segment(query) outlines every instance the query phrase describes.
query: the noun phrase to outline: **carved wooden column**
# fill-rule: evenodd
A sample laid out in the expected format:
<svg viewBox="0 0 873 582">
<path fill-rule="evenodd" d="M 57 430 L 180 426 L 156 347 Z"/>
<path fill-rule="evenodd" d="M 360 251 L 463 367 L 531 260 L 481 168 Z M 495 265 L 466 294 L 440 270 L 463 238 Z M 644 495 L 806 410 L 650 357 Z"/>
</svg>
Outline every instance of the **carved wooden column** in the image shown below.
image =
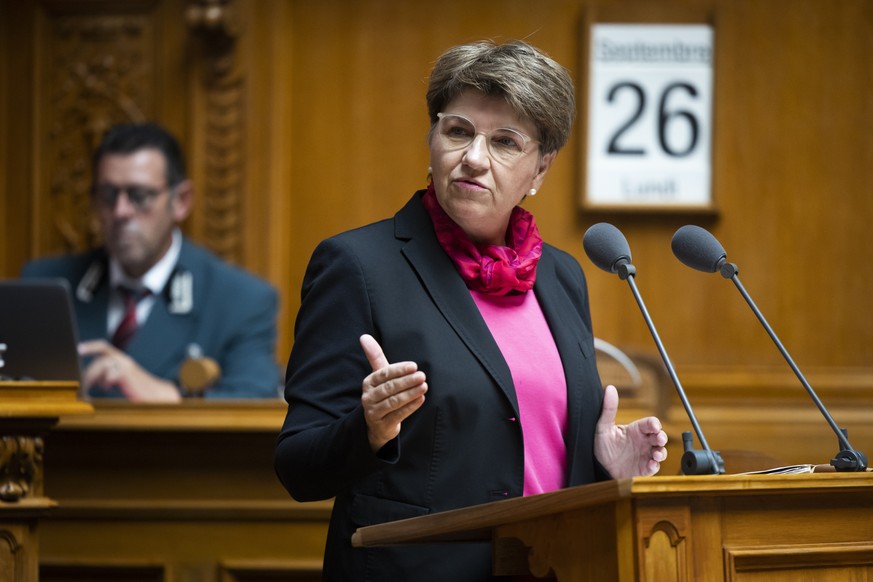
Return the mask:
<svg viewBox="0 0 873 582">
<path fill-rule="evenodd" d="M 0 410 L 4 416 L 0 420 L 0 580 L 14 582 L 29 582 L 38 579 L 38 520 L 57 504 L 44 496 L 43 475 L 43 455 L 46 436 L 61 416 L 93 413 L 92 406 L 77 399 L 78 382 L 0 382 Z"/>
<path fill-rule="evenodd" d="M 197 0 L 189 4 L 186 14 L 187 23 L 196 44 L 196 58 L 193 94 L 195 104 L 192 115 L 192 157 L 191 171 L 202 207 L 192 218 L 192 226 L 198 239 L 223 258 L 237 264 L 244 264 L 244 202 L 246 119 L 244 106 L 246 97 L 246 81 L 240 61 L 241 14 L 232 0 Z"/>
</svg>

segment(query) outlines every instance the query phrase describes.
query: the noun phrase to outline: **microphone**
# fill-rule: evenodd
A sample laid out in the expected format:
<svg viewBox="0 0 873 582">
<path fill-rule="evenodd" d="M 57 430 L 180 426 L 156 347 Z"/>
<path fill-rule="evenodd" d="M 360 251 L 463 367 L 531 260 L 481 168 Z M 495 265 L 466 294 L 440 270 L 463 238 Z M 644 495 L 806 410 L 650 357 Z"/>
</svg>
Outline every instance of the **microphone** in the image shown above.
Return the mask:
<svg viewBox="0 0 873 582">
<path fill-rule="evenodd" d="M 583 246 L 591 261 L 597 266 L 605 271 L 619 275 L 620 279 L 627 280 L 630 287 L 689 418 L 703 450 L 694 450 L 691 432 L 683 432 L 684 453 L 681 460 L 682 472 L 687 475 L 720 474 L 725 472 L 723 459 L 718 451 L 712 451 L 705 438 L 672 364 L 663 345 L 635 283 L 636 270 L 631 261 L 631 252 L 626 239 L 619 229 L 608 223 L 596 223 L 588 229 L 583 238 Z"/>
<path fill-rule="evenodd" d="M 856 472 L 865 471 L 867 467 L 867 459 L 863 452 L 853 449 L 847 438 L 846 431 L 840 429 L 795 363 L 740 281 L 736 264 L 727 262 L 725 250 L 715 237 L 705 229 L 694 225 L 687 225 L 678 229 L 674 235 L 671 244 L 675 256 L 685 265 L 704 272 L 719 272 L 724 278 L 732 280 L 785 359 L 837 436 L 840 450 L 830 463 L 837 471 L 848 472 Z"/>
</svg>

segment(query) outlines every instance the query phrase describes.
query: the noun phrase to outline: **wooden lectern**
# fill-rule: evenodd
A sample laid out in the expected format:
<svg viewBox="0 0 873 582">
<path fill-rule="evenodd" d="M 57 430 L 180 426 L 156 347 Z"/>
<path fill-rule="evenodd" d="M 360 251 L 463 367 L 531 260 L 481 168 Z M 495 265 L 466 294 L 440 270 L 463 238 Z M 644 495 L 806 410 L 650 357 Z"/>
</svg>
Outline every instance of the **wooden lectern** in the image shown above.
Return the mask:
<svg viewBox="0 0 873 582">
<path fill-rule="evenodd" d="M 353 545 L 359 547 L 441 541 L 492 541 L 495 575 L 531 574 L 563 581 L 696 581 L 744 581 L 849 580 L 873 580 L 873 473 L 830 473 L 777 475 L 660 476 L 603 482 L 525 498 L 518 498 L 362 528 L 353 535 Z"/>
</svg>

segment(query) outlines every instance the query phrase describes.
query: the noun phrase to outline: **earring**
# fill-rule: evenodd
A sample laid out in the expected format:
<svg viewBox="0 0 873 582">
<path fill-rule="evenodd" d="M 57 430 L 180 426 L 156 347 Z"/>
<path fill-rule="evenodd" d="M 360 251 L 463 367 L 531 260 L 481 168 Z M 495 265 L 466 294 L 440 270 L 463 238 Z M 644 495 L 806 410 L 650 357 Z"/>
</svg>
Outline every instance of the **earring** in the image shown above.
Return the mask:
<svg viewBox="0 0 873 582">
<path fill-rule="evenodd" d="M 537 194 L 537 190 L 533 188 L 529 191 L 529 195 L 532 197 L 536 195 Z"/>
</svg>

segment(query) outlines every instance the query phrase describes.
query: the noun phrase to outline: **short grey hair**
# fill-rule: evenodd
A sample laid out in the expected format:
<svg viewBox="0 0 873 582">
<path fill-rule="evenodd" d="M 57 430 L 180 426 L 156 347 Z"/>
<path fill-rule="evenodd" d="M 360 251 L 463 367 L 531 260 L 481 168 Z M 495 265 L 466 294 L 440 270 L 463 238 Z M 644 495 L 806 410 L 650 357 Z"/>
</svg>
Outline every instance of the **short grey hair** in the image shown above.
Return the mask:
<svg viewBox="0 0 873 582">
<path fill-rule="evenodd" d="M 575 116 L 575 91 L 573 82 L 567 70 L 540 50 L 522 41 L 510 41 L 500 44 L 488 40 L 452 47 L 437 59 L 430 76 L 426 98 L 432 128 L 438 120 L 437 116 L 447 104 L 466 90 L 475 89 L 487 95 L 504 98 L 519 115 L 532 121 L 538 130 L 542 154 L 557 151 L 567 143 Z"/>
</svg>

